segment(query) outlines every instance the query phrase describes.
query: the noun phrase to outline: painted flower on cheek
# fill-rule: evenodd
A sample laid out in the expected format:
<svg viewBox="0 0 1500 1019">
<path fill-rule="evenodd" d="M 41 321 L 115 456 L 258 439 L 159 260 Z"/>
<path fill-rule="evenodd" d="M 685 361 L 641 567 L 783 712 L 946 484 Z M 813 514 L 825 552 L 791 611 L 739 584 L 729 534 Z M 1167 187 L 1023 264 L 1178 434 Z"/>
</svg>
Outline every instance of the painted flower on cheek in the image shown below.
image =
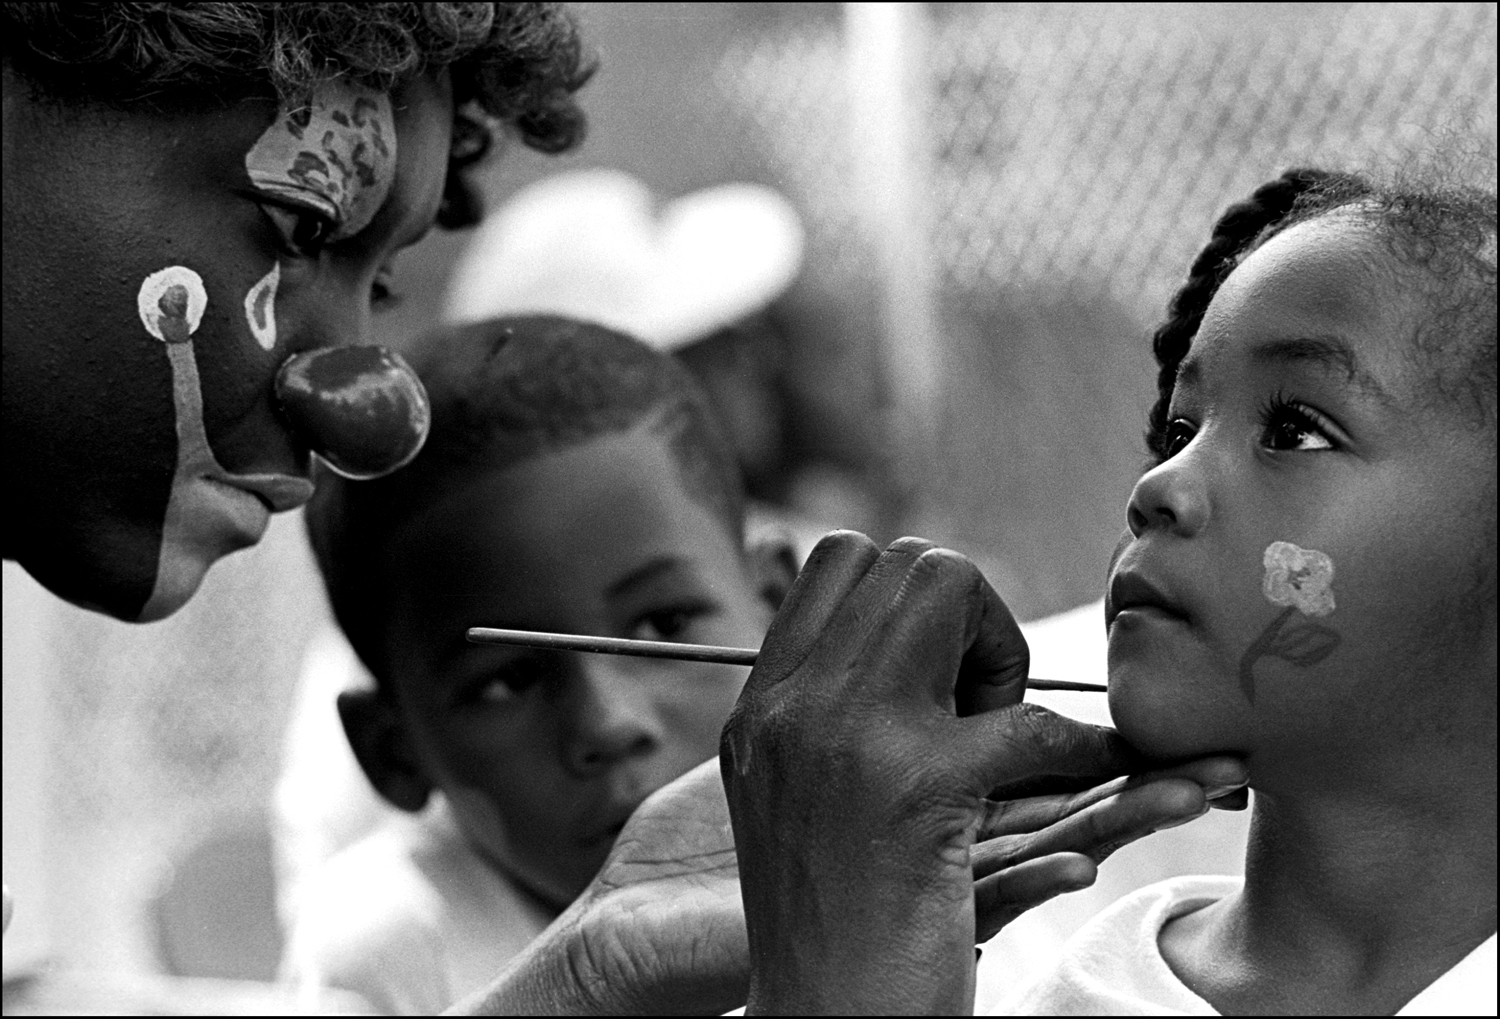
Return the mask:
<svg viewBox="0 0 1500 1019">
<path fill-rule="evenodd" d="M 1267 546 L 1263 555 L 1264 576 L 1262 593 L 1274 604 L 1293 607 L 1310 616 L 1326 616 L 1335 610 L 1335 600 L 1332 585 L 1334 570 L 1331 558 L 1323 552 L 1301 548 L 1291 542 L 1277 541 Z"/>
<path fill-rule="evenodd" d="M 1241 691 L 1251 704 L 1256 700 L 1255 665 L 1263 658 L 1278 658 L 1300 668 L 1310 668 L 1334 653 L 1342 638 L 1328 626 L 1306 619 L 1295 619 L 1299 612 L 1308 617 L 1328 616 L 1336 609 L 1332 584 L 1334 569 L 1332 559 L 1322 551 L 1303 549 L 1291 542 L 1277 541 L 1267 546 L 1263 555 L 1263 594 L 1271 603 L 1284 607 L 1251 644 L 1240 660 L 1239 677 Z"/>
</svg>

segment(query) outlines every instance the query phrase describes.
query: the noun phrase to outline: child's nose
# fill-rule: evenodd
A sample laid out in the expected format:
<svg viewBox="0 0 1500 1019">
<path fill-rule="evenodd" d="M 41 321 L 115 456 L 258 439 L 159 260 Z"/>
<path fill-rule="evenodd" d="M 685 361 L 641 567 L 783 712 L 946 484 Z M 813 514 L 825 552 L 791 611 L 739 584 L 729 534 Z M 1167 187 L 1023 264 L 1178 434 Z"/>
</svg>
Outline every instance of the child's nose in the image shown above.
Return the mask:
<svg viewBox="0 0 1500 1019">
<path fill-rule="evenodd" d="M 1202 477 L 1183 453 L 1145 474 L 1137 483 L 1128 502 L 1127 514 L 1129 527 L 1134 537 L 1140 537 L 1149 530 L 1157 529 L 1183 537 L 1190 537 L 1198 533 L 1209 520 L 1210 504 Z"/>
<path fill-rule="evenodd" d="M 577 686 L 575 695 L 567 698 L 571 719 L 566 728 L 564 755 L 566 766 L 578 777 L 590 777 L 617 765 L 626 759 L 651 753 L 660 744 L 660 731 L 650 696 L 642 687 L 639 679 L 604 656 L 582 655 L 583 659 L 595 659 L 582 665 L 571 681 Z"/>
</svg>

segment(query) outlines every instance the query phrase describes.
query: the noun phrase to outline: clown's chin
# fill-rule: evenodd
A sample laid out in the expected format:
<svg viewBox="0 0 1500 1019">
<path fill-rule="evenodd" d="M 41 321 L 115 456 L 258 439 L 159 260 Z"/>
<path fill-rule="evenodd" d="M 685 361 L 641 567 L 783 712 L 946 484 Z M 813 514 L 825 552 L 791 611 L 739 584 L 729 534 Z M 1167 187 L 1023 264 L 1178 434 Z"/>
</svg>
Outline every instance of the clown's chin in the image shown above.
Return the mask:
<svg viewBox="0 0 1500 1019">
<path fill-rule="evenodd" d="M 155 584 L 136 621 L 149 622 L 169 617 L 196 593 L 210 567 L 222 556 L 258 543 L 268 526 L 270 510 L 258 496 L 210 478 L 178 479 L 173 488 L 166 513 Z"/>
</svg>

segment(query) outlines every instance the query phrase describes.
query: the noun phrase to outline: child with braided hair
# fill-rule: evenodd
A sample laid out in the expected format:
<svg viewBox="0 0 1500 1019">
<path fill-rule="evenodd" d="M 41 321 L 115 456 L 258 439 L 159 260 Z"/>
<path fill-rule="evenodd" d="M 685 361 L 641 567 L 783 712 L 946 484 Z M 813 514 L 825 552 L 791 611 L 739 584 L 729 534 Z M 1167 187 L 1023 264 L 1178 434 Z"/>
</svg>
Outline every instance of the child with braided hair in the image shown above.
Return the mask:
<svg viewBox="0 0 1500 1019">
<path fill-rule="evenodd" d="M 1111 564 L 1107 603 L 1111 713 L 1121 734 L 1147 755 L 1174 758 L 1213 752 L 1245 755 L 1255 800 L 1244 878 L 1178 877 L 1120 900 L 1074 936 L 1057 967 L 1007 1004 L 1010 1014 L 1495 1014 L 1496 960 L 1496 196 L 1431 181 L 1379 183 L 1363 176 L 1297 169 L 1267 184 L 1223 215 L 1153 340 L 1161 376 L 1146 438 L 1155 463 L 1137 484 L 1127 507 L 1129 526 Z"/>
</svg>

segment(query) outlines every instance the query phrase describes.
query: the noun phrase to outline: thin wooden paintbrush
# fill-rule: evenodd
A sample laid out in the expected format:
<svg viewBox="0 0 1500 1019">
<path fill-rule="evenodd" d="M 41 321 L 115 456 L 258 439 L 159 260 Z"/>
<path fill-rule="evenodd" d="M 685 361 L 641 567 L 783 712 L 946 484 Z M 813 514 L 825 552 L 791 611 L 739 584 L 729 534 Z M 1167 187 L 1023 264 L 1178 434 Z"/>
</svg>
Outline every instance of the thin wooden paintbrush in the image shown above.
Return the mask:
<svg viewBox="0 0 1500 1019">
<path fill-rule="evenodd" d="M 532 647 L 545 649 L 660 658 L 749 666 L 755 665 L 759 653 L 757 649 L 727 647 L 543 632 L 481 627 L 474 627 L 467 630 L 467 640 L 476 643 Z M 1028 689 L 1092 692 L 1106 692 L 1106 687 L 1100 684 L 1032 678 L 1027 683 Z"/>
</svg>

